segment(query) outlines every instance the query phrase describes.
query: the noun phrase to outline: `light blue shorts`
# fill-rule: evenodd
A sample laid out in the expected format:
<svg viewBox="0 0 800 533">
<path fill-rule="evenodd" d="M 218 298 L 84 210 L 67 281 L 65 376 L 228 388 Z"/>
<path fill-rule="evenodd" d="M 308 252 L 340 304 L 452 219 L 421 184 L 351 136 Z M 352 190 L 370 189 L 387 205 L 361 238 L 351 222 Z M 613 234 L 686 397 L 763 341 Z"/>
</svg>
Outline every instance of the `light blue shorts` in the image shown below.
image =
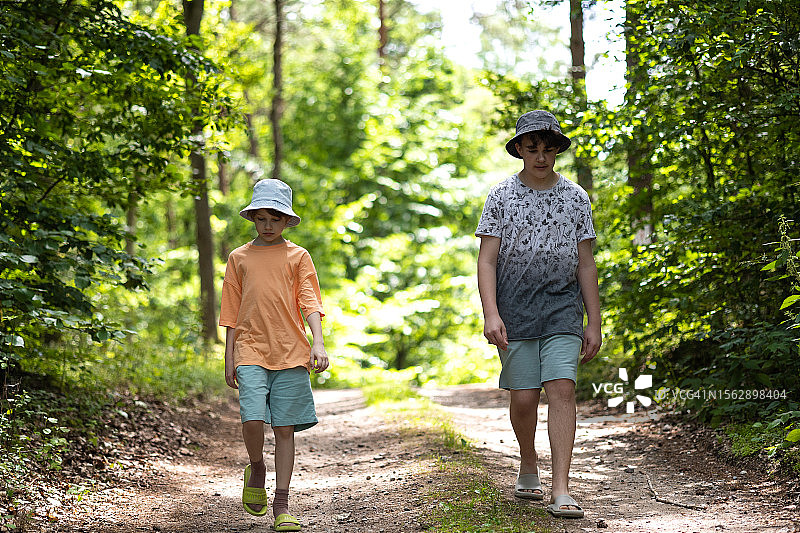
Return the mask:
<svg viewBox="0 0 800 533">
<path fill-rule="evenodd" d="M 540 339 L 509 341 L 508 350 L 498 349 L 502 365 L 499 381 L 499 387 L 506 390 L 531 389 L 541 389 L 543 382 L 559 379 L 569 379 L 576 383 L 577 377 L 577 368 L 581 350 L 582 340 L 579 336 L 568 334 L 563 334 Z"/>
<path fill-rule="evenodd" d="M 261 420 L 273 426 L 293 426 L 296 433 L 318 424 L 308 370 L 303 367 L 280 370 L 269 370 L 256 365 L 241 365 L 236 368 L 239 391 L 240 414 L 242 423 L 253 420 Z"/>
</svg>

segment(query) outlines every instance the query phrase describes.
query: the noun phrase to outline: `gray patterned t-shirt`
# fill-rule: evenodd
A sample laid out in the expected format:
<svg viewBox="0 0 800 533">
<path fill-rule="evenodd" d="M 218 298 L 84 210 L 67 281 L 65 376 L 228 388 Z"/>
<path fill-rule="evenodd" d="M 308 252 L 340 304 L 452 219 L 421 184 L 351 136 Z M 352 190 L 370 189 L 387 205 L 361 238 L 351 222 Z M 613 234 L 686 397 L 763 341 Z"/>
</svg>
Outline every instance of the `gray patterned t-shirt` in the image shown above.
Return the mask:
<svg viewBox="0 0 800 533">
<path fill-rule="evenodd" d="M 505 325 L 509 340 L 521 340 L 542 338 L 558 334 L 574 334 L 583 337 L 583 302 L 576 274 L 578 263 L 577 243 L 596 237 L 592 222 L 591 204 L 587 193 L 578 185 L 560 175 L 555 186 L 547 190 L 535 190 L 523 184 L 516 174 L 493 187 L 488 194 L 475 234 L 502 238 L 497 261 L 497 302 L 499 314 Z"/>
</svg>

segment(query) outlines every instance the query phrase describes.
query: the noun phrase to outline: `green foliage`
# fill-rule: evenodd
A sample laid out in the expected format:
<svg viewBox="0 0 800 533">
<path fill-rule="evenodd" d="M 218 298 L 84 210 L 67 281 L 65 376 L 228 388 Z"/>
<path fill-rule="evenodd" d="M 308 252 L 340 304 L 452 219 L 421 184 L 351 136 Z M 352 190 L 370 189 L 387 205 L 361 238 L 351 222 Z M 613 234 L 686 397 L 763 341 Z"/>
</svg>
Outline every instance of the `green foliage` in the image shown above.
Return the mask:
<svg viewBox="0 0 800 533">
<path fill-rule="evenodd" d="M 355 361 L 357 368 L 418 368 L 416 374 L 435 373 L 439 362 L 456 359 L 472 349 L 470 338 L 478 327 L 474 281 L 475 241 L 472 235 L 486 187 L 474 187 L 475 170 L 482 164 L 483 102 L 465 99 L 470 81 L 443 54 L 429 32 L 438 32 L 442 24 L 436 15 L 418 13 L 411 2 L 395 2 L 391 11 L 391 42 L 382 65 L 375 49 L 374 6 L 342 0 L 302 12 L 303 38 L 292 42 L 293 54 L 285 56 L 284 74 L 286 107 L 283 121 L 286 155 L 281 177 L 293 187 L 295 208 L 304 219 L 301 225 L 286 232 L 287 237 L 310 251 L 320 276 L 326 308 L 325 333 L 329 353 L 336 357 L 332 370 L 321 377 L 326 385 L 353 381 L 339 370 Z M 252 142 L 243 139 L 231 149 L 231 192 L 215 208 L 228 250 L 250 238 L 252 231 L 237 215 L 238 208 L 248 201 L 253 180 L 264 176 L 264 169 L 254 163 Z M 258 122 L 259 111 L 269 107 L 268 77 L 241 78 L 254 112 L 253 132 L 258 141 L 271 139 L 267 124 Z"/>
<path fill-rule="evenodd" d="M 637 368 L 649 361 L 655 364 L 657 377 L 667 386 L 711 390 L 769 389 L 788 393 L 782 400 L 689 401 L 686 406 L 705 419 L 745 418 L 779 412 L 798 402 L 798 342 L 786 328 L 780 307 L 791 287 L 787 279 L 769 279 L 761 272 L 767 244 L 779 241 L 779 220 L 797 218 L 796 150 L 800 142 L 797 129 L 797 73 L 791 66 L 797 59 L 796 37 L 800 22 L 797 11 L 788 8 L 789 2 L 761 3 L 633 1 L 628 3 L 632 39 L 628 53 L 635 59 L 628 77 L 642 81 L 632 85 L 618 119 L 622 135 L 616 135 L 618 146 L 628 153 L 643 147 L 648 151 L 650 179 L 646 194 L 630 194 L 614 211 L 618 224 L 612 229 L 632 236 L 642 212 L 636 202 L 652 201 L 649 215 L 655 230 L 649 242 L 625 245 L 622 241 L 602 262 L 604 302 L 613 309 L 614 334 L 624 339 L 627 353 Z M 797 233 L 794 224 L 784 224 L 787 234 Z"/>
<path fill-rule="evenodd" d="M 795 410 L 783 413 L 767 424 L 762 422 L 733 424 L 726 426 L 724 432 L 730 440 L 732 454 L 737 457 L 743 457 L 764 454 L 775 460 L 778 467 L 794 475 L 800 474 L 800 434 L 800 411 Z"/>
<path fill-rule="evenodd" d="M 368 385 L 361 388 L 367 405 L 384 404 L 390 402 L 403 402 L 413 398 L 418 400 L 419 396 L 410 386 L 410 380 L 404 377 L 410 373 L 401 371 L 394 373 L 386 373 L 377 379 L 370 380 Z"/>
<path fill-rule="evenodd" d="M 0 364 L 4 372 L 39 356 L 38 347 L 58 341 L 65 330 L 85 332 L 98 342 L 123 336 L 118 327 L 95 311 L 95 297 L 107 286 L 120 286 L 130 289 L 145 287 L 146 262 L 123 251 L 124 240 L 131 237 L 117 216 L 151 191 L 175 187 L 182 180 L 170 162 L 173 154 L 186 154 L 198 144 L 192 136 L 191 110 L 199 109 L 206 124 L 226 101 L 218 98 L 214 64 L 184 47 L 176 25 L 164 25 L 157 30 L 127 21 L 113 2 L 104 0 L 65 1 L 7 2 L 2 5 L 0 57 L 1 62 L 0 97 L 5 104 L 0 112 L 0 276 Z M 187 78 L 198 90 L 187 91 Z"/>
<path fill-rule="evenodd" d="M 208 353 L 200 342 L 178 346 L 172 345 L 156 345 L 148 342 L 143 338 L 132 338 L 126 344 L 110 344 L 97 358 L 94 364 L 90 366 L 84 376 L 89 377 L 110 390 L 123 390 L 132 395 L 147 398 L 153 397 L 176 402 L 188 401 L 195 399 L 222 397 L 228 392 L 224 380 L 224 360 L 216 354 Z"/>
<path fill-rule="evenodd" d="M 629 87 L 624 105 L 617 111 L 606 109 L 603 102 L 591 103 L 583 114 L 568 80 L 530 82 L 487 72 L 481 81 L 503 101 L 494 124 L 498 129 L 509 130 L 515 117 L 525 110 L 544 107 L 554 111 L 574 141 L 576 154 L 603 160 L 595 164 L 594 217 L 599 234 L 597 251 L 606 336 L 614 342 L 600 356 L 637 374 L 648 370 L 666 388 L 701 391 L 769 391 L 772 399 L 718 398 L 710 401 L 701 395 L 680 405 L 707 420 L 769 418 L 796 407 L 800 399 L 800 347 L 792 326 L 797 323 L 797 226 L 798 214 L 797 152 L 800 147 L 797 64 L 800 59 L 800 13 L 788 2 L 693 2 L 628 0 L 626 27 Z M 646 223 L 654 229 L 648 236 L 641 231 Z"/>
<path fill-rule="evenodd" d="M 52 398 L 47 394 L 40 392 L 24 392 L 0 403 L 0 445 L 8 457 L 15 457 L 14 461 L 0 463 L 4 479 L 17 480 L 24 477 L 27 470 L 39 463 L 52 470 L 59 470 L 62 462 L 62 453 L 67 446 L 66 435 L 69 431 L 58 418 L 43 409 Z M 11 485 L 8 489 L 14 491 L 21 491 L 21 486 Z"/>
<path fill-rule="evenodd" d="M 792 239 L 789 234 L 792 223 L 782 215 L 779 219 L 779 226 L 780 242 L 775 251 L 777 255 L 776 259 L 765 266 L 760 270 L 773 273 L 785 271 L 767 279 L 771 281 L 788 280 L 792 292 L 783 300 L 778 311 L 784 311 L 787 317 L 787 322 L 793 330 L 800 328 L 800 312 L 795 314 L 792 308 L 800 299 L 800 249 L 795 251 L 797 239 Z"/>
<path fill-rule="evenodd" d="M 28 365 L 36 374 L 60 376 L 59 383 L 42 382 L 28 373 L 0 399 L 0 469 L 5 491 L 0 494 L 0 515 L 7 509 L 12 513 L 0 521 L 19 525 L 25 521 L 31 502 L 36 500 L 40 480 L 52 477 L 68 466 L 67 475 L 86 468 L 94 476 L 102 477 L 112 465 L 97 463 L 92 455 L 110 442 L 108 433 L 126 424 L 129 418 L 138 420 L 146 405 L 142 400 L 175 404 L 229 394 L 224 381 L 224 364 L 221 358 L 210 356 L 201 341 L 179 347 L 154 343 L 151 336 L 130 339 L 125 343 L 89 344 L 77 334 L 67 336 L 74 352 L 52 354 Z M 69 493 L 80 494 L 89 489 L 72 486 Z"/>
<path fill-rule="evenodd" d="M 726 434 L 731 440 L 731 452 L 738 457 L 745 457 L 759 454 L 766 448 L 775 448 L 783 439 L 783 433 L 782 428 L 771 427 L 758 423 L 754 424 L 737 424 L 728 426 L 724 429 Z"/>
<path fill-rule="evenodd" d="M 0 446 L 4 459 L 0 463 L 0 474 L 4 482 L 4 490 L 0 497 L 0 507 L 13 513 L 0 518 L 0 525 L 11 527 L 19 526 L 27 520 L 25 501 L 30 501 L 30 495 L 35 489 L 36 480 L 43 475 L 52 475 L 61 469 L 64 458 L 77 438 L 92 434 L 101 422 L 95 418 L 98 412 L 98 403 L 79 394 L 73 394 L 72 401 L 67 400 L 62 396 L 41 390 L 21 391 L 10 397 L 0 399 Z"/>
<path fill-rule="evenodd" d="M 610 302 L 618 309 L 617 322 L 636 360 L 653 358 L 666 382 L 683 387 L 786 390 L 790 401 L 798 402 L 798 342 L 785 328 L 780 306 L 791 286 L 787 279 L 766 280 L 761 271 L 766 243 L 779 241 L 779 219 L 797 219 L 796 151 L 800 143 L 797 133 L 798 120 L 797 73 L 791 65 L 799 58 L 796 45 L 800 16 L 786 1 L 773 3 L 683 2 L 630 2 L 640 22 L 633 52 L 639 60 L 631 75 L 648 81 L 628 94 L 625 115 L 653 138 L 653 214 L 657 224 L 652 243 L 631 250 L 629 256 L 609 266 L 607 279 L 614 279 Z M 704 417 L 737 417 L 786 409 L 786 402 L 733 401 L 728 405 L 692 405 Z M 794 225 L 784 224 L 784 232 L 797 233 Z"/>
</svg>

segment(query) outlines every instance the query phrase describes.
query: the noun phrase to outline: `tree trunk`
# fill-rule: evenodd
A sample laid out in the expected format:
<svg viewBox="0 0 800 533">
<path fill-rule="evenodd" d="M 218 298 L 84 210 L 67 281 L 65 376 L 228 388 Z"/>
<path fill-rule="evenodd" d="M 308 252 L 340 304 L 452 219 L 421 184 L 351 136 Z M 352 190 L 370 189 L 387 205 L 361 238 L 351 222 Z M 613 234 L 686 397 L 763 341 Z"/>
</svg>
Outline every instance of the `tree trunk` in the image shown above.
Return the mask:
<svg viewBox="0 0 800 533">
<path fill-rule="evenodd" d="M 248 153 L 252 158 L 257 159 L 259 156 L 259 146 L 258 139 L 253 122 L 253 114 L 249 112 L 244 114 L 249 146 Z M 246 101 L 248 92 L 244 91 Z"/>
<path fill-rule="evenodd" d="M 578 113 L 585 113 L 588 109 L 588 99 L 586 89 L 586 78 L 585 55 L 583 28 L 583 16 L 582 0 L 570 0 L 570 27 L 571 31 L 570 46 L 572 61 L 572 67 L 571 71 L 573 92 Z M 593 189 L 593 178 L 591 165 L 589 159 L 576 153 L 575 158 L 576 173 L 579 185 L 589 192 Z"/>
<path fill-rule="evenodd" d="M 633 222 L 632 238 L 634 245 L 644 245 L 652 242 L 653 227 L 652 214 L 653 210 L 651 189 L 653 176 L 650 164 L 651 147 L 647 140 L 646 124 L 640 123 L 633 128 L 627 152 L 628 176 L 628 183 L 633 189 L 631 206 L 633 210 L 631 214 Z M 645 92 L 647 80 L 646 69 L 639 65 L 639 57 L 636 28 L 639 22 L 639 17 L 635 10 L 635 6 L 628 2 L 626 6 L 625 36 L 626 42 L 626 60 L 628 88 L 628 100 L 633 102 L 638 93 Z"/>
<path fill-rule="evenodd" d="M 128 194 L 128 204 L 126 212 L 126 226 L 127 230 L 125 240 L 125 250 L 127 254 L 133 256 L 136 251 L 135 240 L 136 226 L 138 218 L 138 195 L 134 190 Z"/>
<path fill-rule="evenodd" d="M 409 351 L 408 344 L 404 340 L 405 336 L 401 333 L 397 333 L 399 338 L 395 339 L 395 352 L 394 369 L 401 370 L 406 368 Z"/>
<path fill-rule="evenodd" d="M 213 235 L 210 222 L 211 211 L 208 196 L 206 160 L 203 154 L 194 150 L 190 155 L 192 171 L 197 184 L 197 189 L 194 201 L 195 205 L 196 233 L 201 292 L 202 337 L 209 342 L 218 342 L 216 316 L 217 304 L 214 283 L 214 254 Z"/>
<path fill-rule="evenodd" d="M 190 161 L 193 179 L 195 183 L 195 210 L 196 244 L 198 252 L 198 259 L 200 282 L 200 301 L 203 339 L 208 342 L 218 342 L 216 315 L 217 304 L 214 283 L 214 252 L 213 237 L 210 221 L 211 212 L 208 196 L 208 184 L 206 159 L 200 146 L 190 154 Z M 183 0 L 183 12 L 187 35 L 198 35 L 203 14 L 204 0 Z M 202 133 L 202 126 L 197 124 L 192 132 L 199 137 Z"/>
<path fill-rule="evenodd" d="M 249 146 L 248 152 L 249 156 L 257 160 L 259 156 L 259 142 L 258 137 L 253 120 L 253 114 L 250 110 L 243 114 L 245 122 Z M 231 21 L 238 22 L 238 13 L 236 9 L 236 4 L 234 0 L 230 0 L 229 13 Z M 251 102 L 248 90 L 244 88 L 243 93 L 243 97 L 248 109 L 251 109 Z"/>
<path fill-rule="evenodd" d="M 379 44 L 378 51 L 379 63 L 382 68 L 385 64 L 386 51 L 385 50 L 388 43 L 388 28 L 386 22 L 385 0 L 378 0 L 379 31 Z"/>
<path fill-rule="evenodd" d="M 281 127 L 280 123 L 284 108 L 284 104 L 282 91 L 283 87 L 282 66 L 282 49 L 283 45 L 284 17 L 283 10 L 284 4 L 283 0 L 274 0 L 275 16 L 276 14 L 275 39 L 273 49 L 273 99 L 270 114 L 273 135 L 274 149 L 274 164 L 272 174 L 273 179 L 281 179 L 281 165 L 283 157 L 283 140 Z"/>
<path fill-rule="evenodd" d="M 200 26 L 202 19 L 204 8 L 204 0 L 182 0 L 184 21 L 187 35 L 199 35 Z"/>
<path fill-rule="evenodd" d="M 171 199 L 167 199 L 165 206 L 165 218 L 168 241 L 168 246 L 171 251 L 178 247 L 177 230 L 177 218 L 174 205 Z"/>
<path fill-rule="evenodd" d="M 230 178 L 228 173 L 228 169 L 223 152 L 219 151 L 217 159 L 218 173 L 218 186 L 220 191 L 223 196 L 227 196 L 230 191 Z M 223 262 L 227 261 L 227 259 L 231 251 L 228 245 L 227 240 L 223 238 L 218 246 L 218 251 L 219 259 Z"/>
</svg>

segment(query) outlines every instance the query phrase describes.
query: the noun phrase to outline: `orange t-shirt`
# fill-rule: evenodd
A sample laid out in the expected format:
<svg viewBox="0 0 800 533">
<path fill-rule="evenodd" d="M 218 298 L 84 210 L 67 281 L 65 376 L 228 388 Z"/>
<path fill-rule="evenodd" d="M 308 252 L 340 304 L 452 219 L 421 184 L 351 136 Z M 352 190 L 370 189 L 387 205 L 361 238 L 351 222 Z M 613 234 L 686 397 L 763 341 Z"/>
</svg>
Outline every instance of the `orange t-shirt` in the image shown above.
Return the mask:
<svg viewBox="0 0 800 533">
<path fill-rule="evenodd" d="M 236 249 L 229 255 L 223 285 L 219 325 L 235 328 L 234 365 L 257 365 L 272 370 L 278 370 L 302 366 L 310 370 L 310 347 L 301 311 L 307 316 L 315 311 L 324 316 L 318 279 L 310 254 L 303 248 L 287 241 L 281 244 L 270 246 L 259 246 L 248 243 Z"/>
</svg>

